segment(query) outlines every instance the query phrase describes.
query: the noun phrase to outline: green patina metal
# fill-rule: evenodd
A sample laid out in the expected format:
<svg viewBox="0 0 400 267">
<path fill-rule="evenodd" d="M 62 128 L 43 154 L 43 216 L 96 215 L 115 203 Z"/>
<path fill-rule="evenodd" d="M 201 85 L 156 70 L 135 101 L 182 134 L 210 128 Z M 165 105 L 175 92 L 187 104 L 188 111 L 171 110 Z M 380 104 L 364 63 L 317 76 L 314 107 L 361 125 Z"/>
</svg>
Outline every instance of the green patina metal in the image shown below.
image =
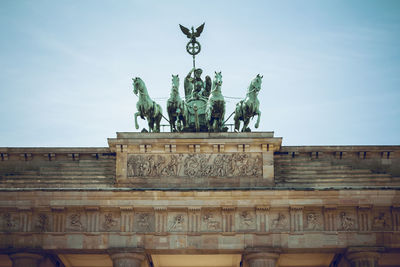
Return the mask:
<svg viewBox="0 0 400 267">
<path fill-rule="evenodd" d="M 206 76 L 204 82 L 201 77 L 203 70 L 195 67 L 195 57 L 201 50 L 200 44 L 197 40 L 204 28 L 204 23 L 196 28 L 196 32 L 192 26 L 191 30 L 181 25 L 179 25 L 183 33 L 190 39 L 186 47 L 187 52 L 193 57 L 193 67 L 186 76 L 184 80 L 184 90 L 185 96 L 184 101 L 179 94 L 179 75 L 172 75 L 172 86 L 170 96 L 167 102 L 168 117 L 171 132 L 215 132 L 228 131 L 224 121 L 225 113 L 225 101 L 221 91 L 222 83 L 222 76 L 221 72 L 215 72 L 215 76 L 213 82 L 209 76 Z M 251 82 L 247 91 L 246 97 L 237 104 L 235 110 L 228 118 L 234 113 L 235 131 L 246 131 L 250 131 L 249 124 L 250 120 L 256 115 L 258 116 L 255 128 L 258 128 L 260 120 L 261 113 L 259 109 L 259 101 L 257 97 L 261 88 L 262 76 L 258 75 Z M 134 93 L 140 97 L 136 105 L 138 111 L 135 115 L 135 126 L 138 130 L 137 115 L 143 119 L 147 119 L 149 127 L 149 132 L 160 132 L 160 121 L 163 116 L 160 105 L 156 103 L 149 97 L 145 84 L 139 77 L 133 79 Z M 240 121 L 243 121 L 243 128 L 240 130 Z"/>
<path fill-rule="evenodd" d="M 235 124 L 235 131 L 239 131 L 240 125 L 240 121 L 243 121 L 243 125 L 242 132 L 249 131 L 248 125 L 251 119 L 256 115 L 258 116 L 257 121 L 254 128 L 258 128 L 260 120 L 261 112 L 259 109 L 259 101 L 257 97 L 260 90 L 263 76 L 258 75 L 251 82 L 247 90 L 247 93 L 245 99 L 236 104 L 235 114 L 234 118 Z"/>
<path fill-rule="evenodd" d="M 137 120 L 138 115 L 143 119 L 147 118 L 149 128 L 149 132 L 160 132 L 160 123 L 162 116 L 162 111 L 161 106 L 152 100 L 149 96 L 145 84 L 141 78 L 137 77 L 132 79 L 133 81 L 133 85 L 134 89 L 133 90 L 134 94 L 139 96 L 139 99 L 136 105 L 137 111 L 135 114 L 135 126 L 137 130 L 139 127 Z"/>
</svg>

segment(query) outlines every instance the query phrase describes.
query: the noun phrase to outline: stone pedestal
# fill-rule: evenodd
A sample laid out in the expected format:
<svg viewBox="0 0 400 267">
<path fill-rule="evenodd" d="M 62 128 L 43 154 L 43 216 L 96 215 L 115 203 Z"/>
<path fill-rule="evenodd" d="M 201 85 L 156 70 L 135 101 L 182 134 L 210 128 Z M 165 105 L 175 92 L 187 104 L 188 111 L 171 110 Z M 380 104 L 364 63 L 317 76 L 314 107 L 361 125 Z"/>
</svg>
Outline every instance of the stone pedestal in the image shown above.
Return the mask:
<svg viewBox="0 0 400 267">
<path fill-rule="evenodd" d="M 274 152 L 279 151 L 283 139 L 274 137 L 272 132 L 242 133 L 223 133 L 117 133 L 117 138 L 108 139 L 110 150 L 116 153 L 116 186 L 118 187 L 188 189 L 248 188 L 274 186 Z"/>
<path fill-rule="evenodd" d="M 112 260 L 113 264 L 113 267 L 140 267 L 142 262 L 145 258 L 145 254 L 141 252 L 110 252 L 110 256 Z"/>
<path fill-rule="evenodd" d="M 380 247 L 375 248 L 375 247 L 366 248 L 362 247 L 351 247 L 353 248 L 349 248 L 346 254 L 346 257 L 352 267 L 378 267 L 378 261 L 380 257 L 381 253 L 384 249 Z"/>
<path fill-rule="evenodd" d="M 15 267 L 28 267 L 26 266 L 33 267 L 39 267 L 39 264 L 40 262 L 43 258 L 43 256 L 39 254 L 29 253 L 16 253 L 9 255 L 9 256 L 12 262 L 12 266 Z"/>
<path fill-rule="evenodd" d="M 245 254 L 245 259 L 247 262 L 249 267 L 273 267 L 277 266 L 277 261 L 279 257 L 279 253 L 267 252 L 256 252 L 254 253 L 250 253 L 246 255 Z"/>
</svg>

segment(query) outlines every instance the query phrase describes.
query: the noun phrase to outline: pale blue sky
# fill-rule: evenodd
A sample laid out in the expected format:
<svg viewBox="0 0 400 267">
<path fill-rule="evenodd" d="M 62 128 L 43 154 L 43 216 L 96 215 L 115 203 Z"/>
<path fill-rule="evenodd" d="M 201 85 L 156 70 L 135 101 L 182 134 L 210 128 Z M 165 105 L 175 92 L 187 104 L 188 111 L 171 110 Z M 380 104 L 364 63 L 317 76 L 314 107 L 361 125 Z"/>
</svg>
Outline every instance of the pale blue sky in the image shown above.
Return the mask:
<svg viewBox="0 0 400 267">
<path fill-rule="evenodd" d="M 0 5 L 0 108 L 0 146 L 107 146 L 106 139 L 115 136 L 116 131 L 135 131 L 133 117 L 137 98 L 132 92 L 131 77 L 139 76 L 145 81 L 151 97 L 156 98 L 164 110 L 171 86 L 171 74 L 179 74 L 182 79 L 191 68 L 191 57 L 184 51 L 187 39 L 180 31 L 178 24 L 196 27 L 206 21 L 206 26 L 199 40 L 203 48 L 196 61 L 206 75 L 222 70 L 224 96 L 244 97 L 249 82 L 259 73 L 264 75 L 262 89 L 259 95 L 262 115 L 259 131 L 275 131 L 275 135 L 283 137 L 283 145 L 357 145 L 400 144 L 400 1 L 202 1 L 23 1 L 1 0 Z M 232 113 L 237 100 L 227 99 L 227 114 Z M 181 81 L 181 95 L 183 95 L 183 81 Z M 145 121 L 141 120 L 141 127 L 146 126 Z"/>
</svg>

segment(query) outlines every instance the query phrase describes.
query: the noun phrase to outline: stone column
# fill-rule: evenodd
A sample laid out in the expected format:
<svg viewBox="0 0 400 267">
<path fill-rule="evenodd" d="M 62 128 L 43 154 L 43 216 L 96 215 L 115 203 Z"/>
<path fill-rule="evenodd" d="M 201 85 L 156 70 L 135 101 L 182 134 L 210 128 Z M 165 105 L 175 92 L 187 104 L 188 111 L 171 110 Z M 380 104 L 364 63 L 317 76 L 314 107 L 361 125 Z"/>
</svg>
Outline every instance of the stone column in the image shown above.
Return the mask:
<svg viewBox="0 0 400 267">
<path fill-rule="evenodd" d="M 142 262 L 145 258 L 145 256 L 144 251 L 140 250 L 131 251 L 127 251 L 122 249 L 120 250 L 114 250 L 110 251 L 110 256 L 112 260 L 113 264 L 113 267 L 140 267 Z"/>
<path fill-rule="evenodd" d="M 39 263 L 43 258 L 44 257 L 40 254 L 30 253 L 16 253 L 9 255 L 9 256 L 12 262 L 12 267 L 28 267 L 26 266 L 33 267 L 39 267 Z"/>
<path fill-rule="evenodd" d="M 384 251 L 384 248 L 380 247 L 352 247 L 347 250 L 346 257 L 352 267 L 378 267 L 378 261 L 380 257 L 380 253 Z"/>
<path fill-rule="evenodd" d="M 245 255 L 245 259 L 247 262 L 249 267 L 273 267 L 277 266 L 277 261 L 279 257 L 279 254 L 274 252 L 256 252 L 252 253 L 249 253 Z"/>
</svg>

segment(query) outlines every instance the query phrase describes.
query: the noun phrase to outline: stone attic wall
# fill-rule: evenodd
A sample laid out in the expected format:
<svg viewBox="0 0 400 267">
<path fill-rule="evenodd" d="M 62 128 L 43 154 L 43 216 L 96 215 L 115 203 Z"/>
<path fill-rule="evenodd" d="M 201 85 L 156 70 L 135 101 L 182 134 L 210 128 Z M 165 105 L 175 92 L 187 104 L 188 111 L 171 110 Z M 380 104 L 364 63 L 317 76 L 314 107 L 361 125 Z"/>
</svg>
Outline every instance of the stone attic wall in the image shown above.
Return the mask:
<svg viewBox="0 0 400 267">
<path fill-rule="evenodd" d="M 287 146 L 282 148 L 279 152 L 275 153 L 274 160 L 276 185 L 282 187 L 293 187 L 297 188 L 306 187 L 359 187 L 382 186 L 400 186 L 400 146 Z"/>
<path fill-rule="evenodd" d="M 0 188 L 108 188 L 113 186 L 115 179 L 115 154 L 110 152 L 108 148 L 0 148 Z"/>
<path fill-rule="evenodd" d="M 400 146 L 317 146 L 313 147 L 305 146 L 287 146 L 274 153 L 275 186 L 282 188 L 342 188 L 347 187 L 358 188 L 380 186 L 400 186 Z M 115 171 L 116 167 L 116 156 L 107 148 L 0 148 L 0 188 L 110 188 L 117 187 Z M 151 182 L 147 179 L 137 178 L 138 183 L 127 186 L 134 188 L 190 188 L 194 189 L 209 188 L 257 188 L 268 187 L 260 177 L 195 177 L 191 179 L 175 177 L 161 177 Z"/>
</svg>

